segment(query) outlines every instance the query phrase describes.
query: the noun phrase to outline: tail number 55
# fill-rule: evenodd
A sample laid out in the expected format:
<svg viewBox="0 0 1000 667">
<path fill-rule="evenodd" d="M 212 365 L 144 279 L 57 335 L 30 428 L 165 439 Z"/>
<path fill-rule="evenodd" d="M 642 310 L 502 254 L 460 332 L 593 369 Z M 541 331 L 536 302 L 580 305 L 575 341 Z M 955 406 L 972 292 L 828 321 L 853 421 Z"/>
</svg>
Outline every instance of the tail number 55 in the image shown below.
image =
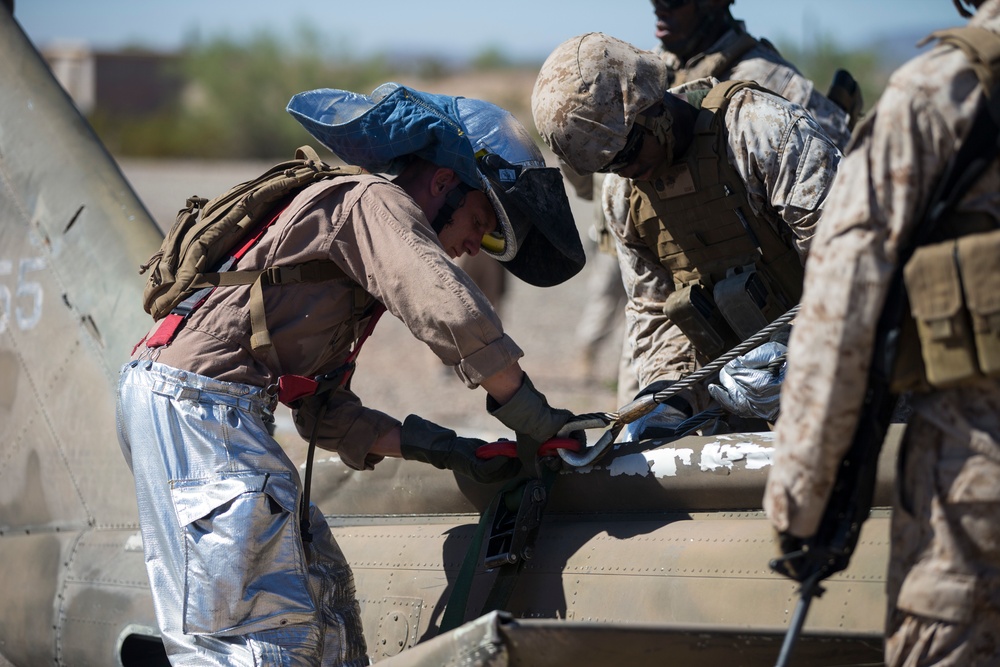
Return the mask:
<svg viewBox="0 0 1000 667">
<path fill-rule="evenodd" d="M 41 284 L 30 279 L 29 273 L 43 270 L 46 266 L 45 258 L 40 257 L 23 258 L 18 261 L 16 279 L 13 294 L 9 284 L 13 275 L 13 264 L 11 260 L 0 259 L 0 335 L 6 331 L 12 318 L 20 330 L 25 331 L 33 329 L 41 319 L 43 300 L 43 290 Z"/>
</svg>

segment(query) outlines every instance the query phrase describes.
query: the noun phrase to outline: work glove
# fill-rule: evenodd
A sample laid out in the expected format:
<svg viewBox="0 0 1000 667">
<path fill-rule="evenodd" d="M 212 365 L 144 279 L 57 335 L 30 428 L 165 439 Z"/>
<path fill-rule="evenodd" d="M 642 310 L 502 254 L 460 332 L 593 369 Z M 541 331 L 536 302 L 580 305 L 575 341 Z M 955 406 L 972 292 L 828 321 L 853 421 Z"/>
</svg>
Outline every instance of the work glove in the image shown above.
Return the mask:
<svg viewBox="0 0 1000 667">
<path fill-rule="evenodd" d="M 501 406 L 492 396 L 487 396 L 487 411 L 516 434 L 518 455 L 526 470 L 536 471 L 538 449 L 545 442 L 553 437 L 574 415 L 569 410 L 550 408 L 544 395 L 537 391 L 525 373 L 522 385 L 510 400 Z M 583 431 L 573 431 L 568 435 L 585 445 L 585 436 Z"/>
<path fill-rule="evenodd" d="M 623 427 L 623 441 L 632 442 L 644 439 L 666 438 L 675 435 L 677 427 L 695 413 L 692 407 L 683 397 L 675 395 L 660 404 L 650 412 Z M 637 394 L 633 400 L 664 390 L 675 382 L 668 380 L 662 380 L 651 383 Z"/>
<path fill-rule="evenodd" d="M 490 483 L 503 481 L 514 477 L 519 473 L 521 465 L 517 459 L 504 456 L 481 459 L 476 456 L 476 450 L 487 443 L 480 439 L 459 437 L 455 432 L 415 415 L 409 415 L 402 424 L 400 444 L 403 459 L 427 463 L 439 469 L 449 469 L 481 483 Z"/>
<path fill-rule="evenodd" d="M 757 417 L 770 421 L 776 420 L 780 407 L 780 391 L 787 364 L 784 359 L 788 348 L 779 342 L 768 342 L 729 362 L 719 372 L 719 384 L 710 384 L 707 389 L 711 395 L 725 410 L 740 417 L 749 418 Z"/>
</svg>

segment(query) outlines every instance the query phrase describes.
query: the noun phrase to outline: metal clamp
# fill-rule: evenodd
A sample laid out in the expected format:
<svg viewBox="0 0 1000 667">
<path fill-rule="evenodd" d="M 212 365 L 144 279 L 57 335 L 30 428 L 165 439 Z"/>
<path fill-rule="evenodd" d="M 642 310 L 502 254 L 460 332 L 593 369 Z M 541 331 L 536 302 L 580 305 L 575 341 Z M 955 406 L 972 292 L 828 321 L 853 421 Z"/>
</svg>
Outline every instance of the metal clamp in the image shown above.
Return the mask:
<svg viewBox="0 0 1000 667">
<path fill-rule="evenodd" d="M 654 410 L 658 403 L 653 395 L 646 395 L 629 403 L 615 413 L 596 413 L 588 415 L 582 415 L 575 420 L 568 422 L 556 435 L 561 436 L 575 430 L 611 426 L 598 440 L 595 444 L 578 452 L 561 449 L 557 451 L 564 462 L 575 467 L 585 467 L 594 464 L 607 453 L 626 424 L 634 421 Z"/>
<path fill-rule="evenodd" d="M 506 494 L 498 494 L 487 540 L 484 564 L 487 569 L 516 564 L 520 561 L 530 559 L 533 555 L 533 549 L 547 500 L 547 493 L 544 482 L 539 479 L 529 479 L 520 487 L 520 498 L 517 497 L 518 488 Z"/>
</svg>

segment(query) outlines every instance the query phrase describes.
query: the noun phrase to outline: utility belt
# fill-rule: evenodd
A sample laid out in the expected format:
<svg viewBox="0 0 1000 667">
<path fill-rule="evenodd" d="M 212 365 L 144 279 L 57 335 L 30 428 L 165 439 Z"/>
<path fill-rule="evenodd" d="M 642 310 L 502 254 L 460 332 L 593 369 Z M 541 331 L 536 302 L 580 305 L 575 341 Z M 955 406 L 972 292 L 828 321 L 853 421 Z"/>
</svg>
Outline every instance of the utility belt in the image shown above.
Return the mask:
<svg viewBox="0 0 1000 667">
<path fill-rule="evenodd" d="M 904 278 L 912 319 L 904 325 L 899 354 L 893 375 L 892 389 L 896 392 L 952 388 L 984 378 L 1000 378 L 1000 229 L 988 232 L 971 234 L 918 248 L 904 268 Z"/>
<path fill-rule="evenodd" d="M 685 335 L 702 355 L 714 359 L 753 335 L 786 312 L 791 305 L 770 277 L 766 267 L 753 264 L 729 269 L 726 278 L 718 282 L 710 289 L 701 281 L 691 284 L 675 286 L 675 291 L 665 300 L 664 313 Z"/>
</svg>

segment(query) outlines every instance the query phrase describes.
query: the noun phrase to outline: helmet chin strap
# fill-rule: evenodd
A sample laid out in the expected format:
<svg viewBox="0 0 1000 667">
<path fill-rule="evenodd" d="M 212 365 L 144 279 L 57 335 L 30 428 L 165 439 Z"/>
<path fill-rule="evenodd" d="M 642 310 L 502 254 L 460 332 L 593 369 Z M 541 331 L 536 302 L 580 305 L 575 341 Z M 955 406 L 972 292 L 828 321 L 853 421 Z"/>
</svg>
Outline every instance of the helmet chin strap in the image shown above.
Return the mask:
<svg viewBox="0 0 1000 667">
<path fill-rule="evenodd" d="M 458 185 L 446 194 L 445 201 L 434 220 L 431 223 L 432 229 L 439 235 L 445 226 L 452 221 L 452 218 L 456 210 L 462 206 L 467 194 L 474 189 L 461 180 Z"/>
</svg>

